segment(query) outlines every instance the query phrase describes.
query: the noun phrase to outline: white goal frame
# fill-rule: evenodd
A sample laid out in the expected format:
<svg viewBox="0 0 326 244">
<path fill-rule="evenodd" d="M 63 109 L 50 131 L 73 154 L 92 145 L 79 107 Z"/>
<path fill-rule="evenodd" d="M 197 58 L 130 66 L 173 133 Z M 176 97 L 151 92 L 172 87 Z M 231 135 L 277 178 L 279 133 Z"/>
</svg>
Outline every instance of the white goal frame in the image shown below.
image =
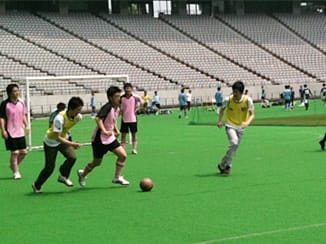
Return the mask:
<svg viewBox="0 0 326 244">
<path fill-rule="evenodd" d="M 28 150 L 41 149 L 43 149 L 43 146 L 33 146 L 32 143 L 32 129 L 33 129 L 31 125 L 31 99 L 30 90 L 32 82 L 39 82 L 43 81 L 52 82 L 64 81 L 71 82 L 75 81 L 92 80 L 102 80 L 103 78 L 103 81 L 109 79 L 113 81 L 127 83 L 129 82 L 129 76 L 125 74 L 121 74 L 123 75 L 91 75 L 69 76 L 47 76 L 41 77 L 43 76 L 35 77 L 26 77 L 24 81 L 20 82 L 20 84 L 24 85 L 25 91 L 22 91 L 22 93 L 25 92 L 25 94 L 21 94 L 25 97 L 26 101 L 27 113 L 27 117 L 28 123 L 30 127 L 30 132 L 27 136 L 27 146 Z M 84 143 L 85 145 L 89 145 L 91 143 Z M 102 92 L 106 92 L 106 89 L 105 91 Z"/>
</svg>

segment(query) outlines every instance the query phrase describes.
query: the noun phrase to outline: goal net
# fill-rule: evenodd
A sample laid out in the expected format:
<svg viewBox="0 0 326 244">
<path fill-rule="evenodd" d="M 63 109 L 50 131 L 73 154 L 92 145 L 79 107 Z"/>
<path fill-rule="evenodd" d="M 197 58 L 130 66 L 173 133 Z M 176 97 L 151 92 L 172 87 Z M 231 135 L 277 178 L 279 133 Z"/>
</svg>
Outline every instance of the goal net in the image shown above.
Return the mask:
<svg viewBox="0 0 326 244">
<path fill-rule="evenodd" d="M 124 83 L 129 82 L 129 78 L 128 75 L 90 75 L 88 76 L 62 76 L 53 77 L 49 76 L 41 77 L 27 77 L 24 81 L 20 83 L 20 87 L 27 106 L 27 118 L 31 128 L 31 132 L 27 137 L 27 143 L 29 150 L 38 149 L 42 149 L 44 135 L 47 129 L 49 114 L 55 110 L 57 103 L 62 102 L 66 104 L 72 96 L 78 96 L 82 98 L 84 102 L 82 113 L 86 113 L 90 112 L 90 98 L 93 91 L 95 94 L 95 99 L 97 107 L 98 108 L 107 102 L 106 92 L 109 87 L 114 85 L 122 88 Z M 83 122 L 84 126 L 76 126 L 77 134 L 74 140 L 78 140 L 82 144 L 89 144 L 92 131 L 94 127 L 94 122 L 90 119 L 85 119 L 86 123 Z M 40 117 L 44 119 L 34 119 Z"/>
</svg>

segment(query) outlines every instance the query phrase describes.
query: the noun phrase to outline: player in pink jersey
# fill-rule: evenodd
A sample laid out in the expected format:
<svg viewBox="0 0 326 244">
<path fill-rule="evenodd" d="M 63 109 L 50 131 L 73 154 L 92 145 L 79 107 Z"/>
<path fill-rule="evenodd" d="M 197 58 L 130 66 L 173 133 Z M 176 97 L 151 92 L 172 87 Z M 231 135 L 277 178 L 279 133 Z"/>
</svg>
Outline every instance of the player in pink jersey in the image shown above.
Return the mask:
<svg viewBox="0 0 326 244">
<path fill-rule="evenodd" d="M 101 164 L 103 159 L 103 156 L 109 151 L 113 152 L 117 157 L 116 164 L 116 168 L 115 175 L 112 182 L 123 185 L 129 185 L 129 182 L 121 176 L 122 170 L 125 164 L 127 156 L 125 149 L 121 146 L 117 139 L 120 133 L 116 125 L 116 122 L 119 115 L 120 109 L 119 110 L 120 101 L 121 89 L 115 86 L 111 86 L 107 91 L 107 95 L 109 102 L 104 105 L 100 110 L 95 119 L 97 124 L 97 126 L 93 134 L 92 140 L 93 160 L 87 164 L 84 170 L 78 170 L 77 172 L 79 179 L 79 183 L 83 188 L 86 184 L 86 177 L 93 169 Z"/>
<path fill-rule="evenodd" d="M 132 85 L 130 83 L 126 83 L 124 86 L 124 92 L 125 92 L 123 96 L 121 96 L 121 111 L 122 117 L 121 124 L 121 128 L 120 130 L 122 134 L 121 137 L 121 144 L 125 149 L 126 141 L 126 137 L 127 133 L 131 132 L 132 136 L 132 154 L 137 154 L 137 133 L 138 129 L 137 122 L 137 112 L 143 102 L 140 96 L 132 94 L 133 89 Z"/>
<path fill-rule="evenodd" d="M 12 170 L 14 175 L 14 179 L 22 179 L 19 171 L 19 165 L 23 160 L 27 154 L 27 150 L 25 136 L 25 132 L 29 134 L 29 127 L 26 116 L 27 111 L 25 104 L 23 100 L 19 98 L 20 93 L 19 88 L 17 84 L 9 84 L 6 89 L 8 98 L 0 104 L 0 121 L 2 136 L 5 141 L 6 149 L 11 151 L 10 162 L 10 166 Z"/>
</svg>

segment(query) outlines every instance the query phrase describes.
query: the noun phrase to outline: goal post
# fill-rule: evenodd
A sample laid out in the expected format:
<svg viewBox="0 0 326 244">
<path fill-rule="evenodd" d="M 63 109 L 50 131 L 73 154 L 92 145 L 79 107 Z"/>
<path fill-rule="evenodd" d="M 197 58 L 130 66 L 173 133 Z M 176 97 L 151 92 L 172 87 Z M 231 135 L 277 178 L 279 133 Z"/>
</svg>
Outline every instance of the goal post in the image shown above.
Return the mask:
<svg viewBox="0 0 326 244">
<path fill-rule="evenodd" d="M 129 76 L 124 74 L 120 75 L 92 75 L 70 76 L 61 76 L 27 77 L 20 83 L 22 87 L 22 95 L 26 101 L 27 113 L 27 119 L 30 126 L 30 132 L 27 136 L 27 145 L 29 150 L 38 149 L 42 149 L 43 145 L 34 145 L 32 140 L 33 136 L 32 115 L 36 113 L 41 115 L 44 117 L 48 117 L 53 107 L 60 101 L 66 102 L 73 96 L 80 96 L 85 102 L 85 98 L 89 97 L 92 92 L 103 95 L 103 104 L 106 99 L 106 91 L 109 87 L 114 85 L 120 87 L 125 83 L 129 82 Z M 81 144 L 89 144 L 89 142 L 81 142 Z"/>
</svg>

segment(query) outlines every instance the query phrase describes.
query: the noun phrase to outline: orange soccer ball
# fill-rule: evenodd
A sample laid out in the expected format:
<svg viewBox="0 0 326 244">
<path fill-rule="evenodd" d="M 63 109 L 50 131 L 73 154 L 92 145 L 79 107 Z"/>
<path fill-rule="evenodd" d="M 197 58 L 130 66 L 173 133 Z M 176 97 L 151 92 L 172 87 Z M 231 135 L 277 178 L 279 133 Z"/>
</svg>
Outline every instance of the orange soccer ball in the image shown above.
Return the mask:
<svg viewBox="0 0 326 244">
<path fill-rule="evenodd" d="M 143 192 L 147 192 L 152 190 L 151 189 L 153 188 L 153 183 L 152 179 L 148 178 L 143 178 L 140 182 L 140 187 Z"/>
</svg>

